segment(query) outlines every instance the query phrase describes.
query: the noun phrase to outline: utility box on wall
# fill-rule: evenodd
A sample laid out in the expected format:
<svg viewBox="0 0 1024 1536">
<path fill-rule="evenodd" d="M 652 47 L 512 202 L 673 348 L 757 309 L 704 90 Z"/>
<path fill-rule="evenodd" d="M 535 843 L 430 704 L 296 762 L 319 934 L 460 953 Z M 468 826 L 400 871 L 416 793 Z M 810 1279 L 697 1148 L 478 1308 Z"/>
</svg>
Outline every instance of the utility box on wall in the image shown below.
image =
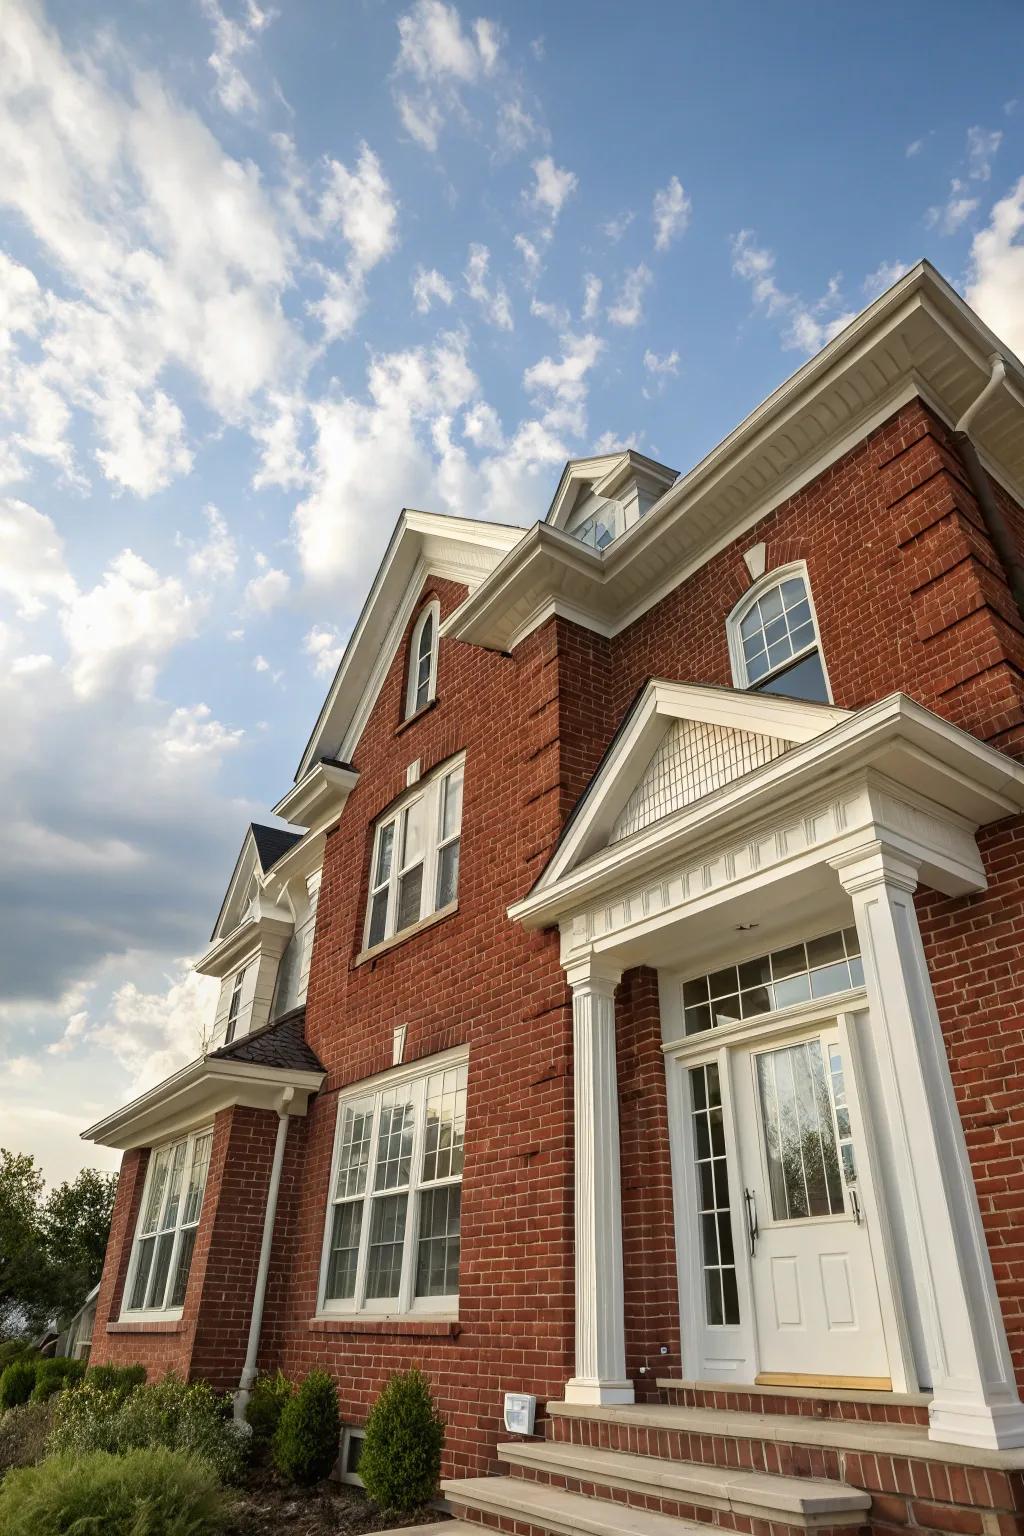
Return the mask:
<svg viewBox="0 0 1024 1536">
<path fill-rule="evenodd" d="M 504 1428 L 510 1433 L 524 1435 L 533 1435 L 534 1429 L 537 1397 L 531 1395 L 512 1393 L 506 1393 L 504 1399 Z"/>
</svg>

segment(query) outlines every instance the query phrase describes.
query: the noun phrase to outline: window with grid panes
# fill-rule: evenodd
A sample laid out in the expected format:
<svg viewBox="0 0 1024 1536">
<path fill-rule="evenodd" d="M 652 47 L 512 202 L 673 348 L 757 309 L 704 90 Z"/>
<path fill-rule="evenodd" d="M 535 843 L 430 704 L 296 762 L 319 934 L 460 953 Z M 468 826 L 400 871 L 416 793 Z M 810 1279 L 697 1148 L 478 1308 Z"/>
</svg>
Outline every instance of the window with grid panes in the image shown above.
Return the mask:
<svg viewBox="0 0 1024 1536">
<path fill-rule="evenodd" d="M 820 644 L 804 575 L 793 573 L 762 589 L 737 616 L 739 648 L 742 659 L 743 683 L 753 691 L 781 694 L 817 702 L 830 702 L 820 651 Z"/>
<path fill-rule="evenodd" d="M 823 997 L 864 985 L 864 974 L 856 928 L 849 928 L 785 947 L 747 961 L 684 982 L 683 990 L 685 1034 L 692 1034 L 765 1014 L 815 998 Z"/>
<path fill-rule="evenodd" d="M 453 1309 L 457 1301 L 467 1073 L 466 1062 L 455 1062 L 384 1084 L 372 1091 L 347 1097 L 339 1104 L 332 1183 L 323 1268 L 322 1303 L 325 1311 L 409 1312 Z"/>
<path fill-rule="evenodd" d="M 439 605 L 435 599 L 424 609 L 413 629 L 409 649 L 406 703 L 406 717 L 410 717 L 426 706 L 435 695 L 439 614 Z"/>
<path fill-rule="evenodd" d="M 364 946 L 368 949 L 454 902 L 457 898 L 464 770 L 461 763 L 427 779 L 378 822 L 375 833 Z"/>
<path fill-rule="evenodd" d="M 204 1130 L 151 1153 L 126 1295 L 126 1311 L 157 1312 L 180 1308 L 184 1301 L 200 1217 L 212 1142 L 212 1130 Z"/>
</svg>

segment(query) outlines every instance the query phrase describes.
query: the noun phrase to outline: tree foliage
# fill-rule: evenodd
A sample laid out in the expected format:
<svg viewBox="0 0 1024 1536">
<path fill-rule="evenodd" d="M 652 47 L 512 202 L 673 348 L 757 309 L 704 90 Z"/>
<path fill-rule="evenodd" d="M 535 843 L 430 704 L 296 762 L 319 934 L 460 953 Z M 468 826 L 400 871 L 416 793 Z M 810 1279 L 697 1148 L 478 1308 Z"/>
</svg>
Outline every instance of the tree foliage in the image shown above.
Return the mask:
<svg viewBox="0 0 1024 1536">
<path fill-rule="evenodd" d="M 445 1427 L 435 1408 L 427 1381 L 419 1369 L 393 1375 L 384 1387 L 367 1420 L 359 1471 L 369 1495 L 382 1510 L 409 1512 L 427 1504 L 437 1494 Z"/>
</svg>

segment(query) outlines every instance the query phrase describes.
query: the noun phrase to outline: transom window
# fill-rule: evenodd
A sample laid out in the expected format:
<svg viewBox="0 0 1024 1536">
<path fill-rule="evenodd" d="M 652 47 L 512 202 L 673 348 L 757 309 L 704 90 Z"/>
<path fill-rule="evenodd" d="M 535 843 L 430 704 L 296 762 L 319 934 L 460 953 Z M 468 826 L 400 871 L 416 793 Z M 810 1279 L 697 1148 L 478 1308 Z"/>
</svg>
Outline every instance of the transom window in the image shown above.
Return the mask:
<svg viewBox="0 0 1024 1536">
<path fill-rule="evenodd" d="M 863 985 L 864 974 L 856 928 L 850 928 L 789 946 L 757 958 L 686 981 L 683 987 L 685 1033 L 689 1035 L 774 1011 L 815 998 L 823 997 Z"/>
<path fill-rule="evenodd" d="M 159 1312 L 183 1307 L 200 1217 L 212 1143 L 212 1130 L 207 1129 L 151 1153 L 128 1285 L 127 1311 Z"/>
<path fill-rule="evenodd" d="M 454 903 L 457 896 L 461 833 L 463 767 L 461 763 L 429 779 L 378 823 L 375 834 L 364 944 L 368 949 Z"/>
<path fill-rule="evenodd" d="M 467 1063 L 452 1061 L 415 1076 L 389 1074 L 377 1089 L 343 1099 L 339 1104 L 322 1276 L 322 1306 L 325 1311 L 368 1312 L 452 1311 L 457 1304 L 467 1079 Z"/>
<path fill-rule="evenodd" d="M 435 599 L 426 606 L 416 622 L 410 640 L 405 715 L 409 717 L 415 714 L 434 698 L 436 690 L 437 650 L 439 618 L 439 603 Z"/>
<path fill-rule="evenodd" d="M 751 690 L 797 697 L 818 702 L 829 702 L 829 692 L 820 651 L 820 644 L 804 571 L 800 567 L 756 587 L 729 619 L 735 683 Z"/>
</svg>

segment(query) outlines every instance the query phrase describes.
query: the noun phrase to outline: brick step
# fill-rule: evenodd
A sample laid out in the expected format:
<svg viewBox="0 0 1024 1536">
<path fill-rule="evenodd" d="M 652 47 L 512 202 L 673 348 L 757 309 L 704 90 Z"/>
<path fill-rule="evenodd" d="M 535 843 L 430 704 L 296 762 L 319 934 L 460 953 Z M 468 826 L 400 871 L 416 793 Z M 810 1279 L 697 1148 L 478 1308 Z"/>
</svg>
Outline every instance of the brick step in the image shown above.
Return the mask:
<svg viewBox="0 0 1024 1536">
<path fill-rule="evenodd" d="M 442 1481 L 442 1492 L 459 1513 L 484 1523 L 519 1531 L 524 1527 L 553 1536 L 707 1536 L 706 1527 L 622 1504 L 612 1503 L 513 1477 L 489 1477 Z"/>
<path fill-rule="evenodd" d="M 917 1424 L 927 1427 L 930 1392 L 901 1393 L 767 1385 L 733 1386 L 711 1381 L 697 1381 L 674 1378 L 658 1378 L 656 1384 L 670 1406 L 713 1408 L 841 1421 Z"/>
<path fill-rule="evenodd" d="M 747 1470 L 677 1462 L 562 1443 L 516 1442 L 497 1446 L 498 1459 L 512 1467 L 548 1480 L 563 1479 L 604 1498 L 636 1497 L 674 1506 L 661 1512 L 679 1515 L 681 1505 L 780 1523 L 790 1527 L 862 1525 L 871 1502 L 869 1494 L 842 1483 L 820 1479 L 788 1477 Z"/>
</svg>

